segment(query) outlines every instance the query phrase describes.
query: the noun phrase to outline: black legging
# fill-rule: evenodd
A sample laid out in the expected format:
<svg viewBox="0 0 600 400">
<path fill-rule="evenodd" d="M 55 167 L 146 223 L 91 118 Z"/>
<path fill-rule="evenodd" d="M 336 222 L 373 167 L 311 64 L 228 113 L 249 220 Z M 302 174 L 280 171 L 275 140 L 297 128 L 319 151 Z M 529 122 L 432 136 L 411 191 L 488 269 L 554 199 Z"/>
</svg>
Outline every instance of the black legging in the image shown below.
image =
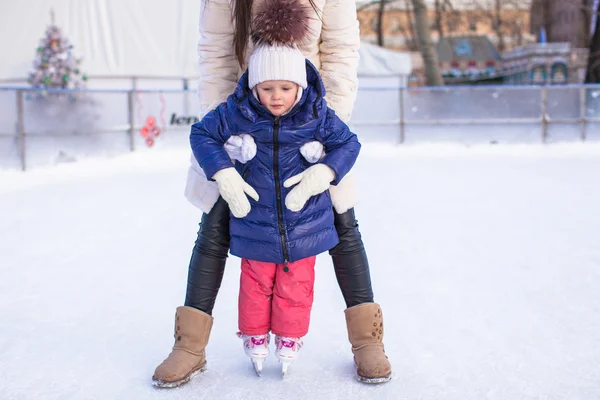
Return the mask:
<svg viewBox="0 0 600 400">
<path fill-rule="evenodd" d="M 209 213 L 202 216 L 200 227 L 189 266 L 188 279 L 185 305 L 196 308 L 211 315 L 218 292 L 221 284 L 230 243 L 229 226 L 229 209 L 227 203 L 221 197 Z M 338 245 L 329 251 L 333 261 L 335 274 L 347 307 L 374 301 L 373 298 L 368 261 L 353 209 L 341 214 L 334 213 L 334 224 L 340 240 Z"/>
</svg>

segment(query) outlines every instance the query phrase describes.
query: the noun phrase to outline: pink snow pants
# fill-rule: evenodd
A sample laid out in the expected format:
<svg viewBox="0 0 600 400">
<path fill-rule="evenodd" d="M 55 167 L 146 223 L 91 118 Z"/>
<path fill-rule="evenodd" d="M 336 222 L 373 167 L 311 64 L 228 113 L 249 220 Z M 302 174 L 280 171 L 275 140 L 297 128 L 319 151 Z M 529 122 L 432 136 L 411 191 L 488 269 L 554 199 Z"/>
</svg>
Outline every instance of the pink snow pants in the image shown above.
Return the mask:
<svg viewBox="0 0 600 400">
<path fill-rule="evenodd" d="M 239 329 L 243 334 L 250 335 L 267 334 L 270 330 L 276 335 L 288 337 L 302 337 L 307 334 L 309 325 L 314 293 L 313 289 L 315 276 L 314 267 L 316 257 L 312 256 L 286 265 L 242 259 L 239 300 Z"/>
</svg>

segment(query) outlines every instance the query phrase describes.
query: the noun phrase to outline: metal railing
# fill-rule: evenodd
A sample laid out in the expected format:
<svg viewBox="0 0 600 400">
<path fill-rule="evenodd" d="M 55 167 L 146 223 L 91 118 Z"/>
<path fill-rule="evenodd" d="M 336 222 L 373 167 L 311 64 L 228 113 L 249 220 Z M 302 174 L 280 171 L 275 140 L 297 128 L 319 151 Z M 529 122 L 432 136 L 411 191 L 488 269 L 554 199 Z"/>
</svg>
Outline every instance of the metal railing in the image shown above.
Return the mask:
<svg viewBox="0 0 600 400">
<path fill-rule="evenodd" d="M 381 119 L 377 113 L 373 114 L 373 108 L 366 113 L 361 113 L 359 104 L 354 110 L 352 126 L 399 126 L 399 143 L 404 143 L 408 129 L 412 126 L 440 126 L 444 127 L 485 125 L 507 125 L 538 124 L 540 142 L 545 143 L 548 139 L 550 125 L 569 125 L 577 124 L 579 128 L 579 139 L 583 141 L 587 138 L 587 129 L 591 124 L 600 123 L 600 85 L 510 85 L 450 86 L 411 88 L 401 87 L 363 87 L 361 91 L 374 93 L 377 98 L 387 93 L 392 95 L 378 101 L 384 105 L 390 103 L 399 110 L 395 118 Z M 435 110 L 432 112 L 410 112 L 415 106 L 415 97 L 422 97 L 426 101 L 420 101 L 420 105 Z M 456 110 L 457 106 L 465 108 L 475 108 L 465 112 Z M 483 106 L 479 107 L 478 100 L 488 104 L 489 110 Z M 435 106 L 427 102 L 435 99 L 439 100 Z M 490 96 L 499 99 L 489 101 Z"/>
<path fill-rule="evenodd" d="M 129 88 L 134 90 L 139 88 L 141 82 L 150 84 L 152 87 L 161 88 L 161 83 L 165 84 L 166 82 L 177 83 L 180 89 L 185 90 L 189 90 L 189 83 L 198 79 L 199 79 L 199 76 L 172 76 L 164 75 L 165 76 L 156 75 L 88 75 L 87 78 L 88 85 L 92 86 L 96 89 L 100 82 L 118 82 L 115 84 L 122 88 L 123 86 L 123 82 L 127 82 Z M 0 87 L 16 87 L 29 85 L 26 78 L 4 78 L 0 80 Z"/>
<path fill-rule="evenodd" d="M 355 127 L 399 127 L 396 143 L 404 143 L 411 128 L 425 126 L 449 128 L 447 127 L 529 124 L 539 125 L 539 142 L 547 142 L 549 126 L 553 124 L 566 124 L 579 126 L 578 140 L 586 140 L 589 124 L 600 123 L 600 85 L 565 85 L 561 86 L 450 86 L 430 88 L 384 87 L 369 86 L 360 88 L 351 125 Z M 21 170 L 27 170 L 29 162 L 28 143 L 38 138 L 59 137 L 83 137 L 111 133 L 127 134 L 127 148 L 123 151 L 135 151 L 140 142 L 140 135 L 136 133 L 143 127 L 146 115 L 154 115 L 161 118 L 157 122 L 164 130 L 189 129 L 187 110 L 196 109 L 196 100 L 193 91 L 185 90 L 42 90 L 23 87 L 0 87 L 0 105 L 4 111 L 0 118 L 0 151 L 3 139 L 10 139 L 3 144 L 9 147 L 15 144 Z M 63 114 L 51 117 L 42 116 L 39 111 L 52 106 L 52 96 L 61 97 L 65 105 Z M 103 117 L 95 119 L 96 125 L 89 123 L 88 115 L 94 115 L 101 110 Z M 170 126 L 164 116 L 170 103 Z M 42 100 L 35 101 L 43 93 Z M 16 115 L 10 115 L 11 107 Z M 90 100 L 88 104 L 81 99 Z"/>
</svg>

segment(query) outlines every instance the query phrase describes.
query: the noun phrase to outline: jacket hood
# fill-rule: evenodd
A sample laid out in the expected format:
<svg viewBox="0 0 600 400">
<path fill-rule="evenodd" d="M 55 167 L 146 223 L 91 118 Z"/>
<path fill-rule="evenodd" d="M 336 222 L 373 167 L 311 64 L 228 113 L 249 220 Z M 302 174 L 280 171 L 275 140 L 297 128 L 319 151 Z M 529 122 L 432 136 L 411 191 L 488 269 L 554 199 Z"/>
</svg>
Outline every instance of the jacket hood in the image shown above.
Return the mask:
<svg viewBox="0 0 600 400">
<path fill-rule="evenodd" d="M 299 123 L 313 119 L 317 119 L 320 115 L 326 111 L 326 103 L 324 99 L 326 92 L 323 82 L 315 66 L 307 59 L 306 61 L 307 83 L 307 88 L 303 90 L 302 96 L 297 104 L 286 114 L 280 117 L 283 119 L 294 117 L 296 118 L 301 117 Z M 228 105 L 231 109 L 239 109 L 242 115 L 250 121 L 255 122 L 259 115 L 273 119 L 275 118 L 253 95 L 251 90 L 248 86 L 248 70 L 246 70 L 239 80 L 236 88 L 233 94 L 227 99 Z"/>
</svg>

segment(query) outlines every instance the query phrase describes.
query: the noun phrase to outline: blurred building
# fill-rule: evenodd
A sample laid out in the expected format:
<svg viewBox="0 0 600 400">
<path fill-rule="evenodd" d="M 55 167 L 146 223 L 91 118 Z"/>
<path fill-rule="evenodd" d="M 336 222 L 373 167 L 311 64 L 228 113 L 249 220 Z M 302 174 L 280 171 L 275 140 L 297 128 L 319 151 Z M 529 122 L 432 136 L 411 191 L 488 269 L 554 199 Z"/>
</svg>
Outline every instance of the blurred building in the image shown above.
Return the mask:
<svg viewBox="0 0 600 400">
<path fill-rule="evenodd" d="M 572 83 L 584 83 L 588 61 L 594 0 L 533 0 L 531 8 L 531 32 L 536 35 L 539 43 L 514 50 L 505 54 L 505 65 L 508 72 L 507 80 L 512 83 Z"/>
<path fill-rule="evenodd" d="M 488 37 L 481 35 L 466 35 L 462 36 L 452 36 L 444 37 L 437 42 L 437 53 L 443 78 L 446 84 L 477 83 L 501 83 L 503 79 L 498 73 L 502 66 L 500 55 Z"/>
<path fill-rule="evenodd" d="M 567 42 L 560 43 L 541 43 L 531 44 L 504 52 L 502 56 L 503 61 L 501 74 L 504 75 L 504 82 L 511 84 L 554 84 L 583 83 L 587 67 L 588 49 L 574 48 Z"/>
</svg>

